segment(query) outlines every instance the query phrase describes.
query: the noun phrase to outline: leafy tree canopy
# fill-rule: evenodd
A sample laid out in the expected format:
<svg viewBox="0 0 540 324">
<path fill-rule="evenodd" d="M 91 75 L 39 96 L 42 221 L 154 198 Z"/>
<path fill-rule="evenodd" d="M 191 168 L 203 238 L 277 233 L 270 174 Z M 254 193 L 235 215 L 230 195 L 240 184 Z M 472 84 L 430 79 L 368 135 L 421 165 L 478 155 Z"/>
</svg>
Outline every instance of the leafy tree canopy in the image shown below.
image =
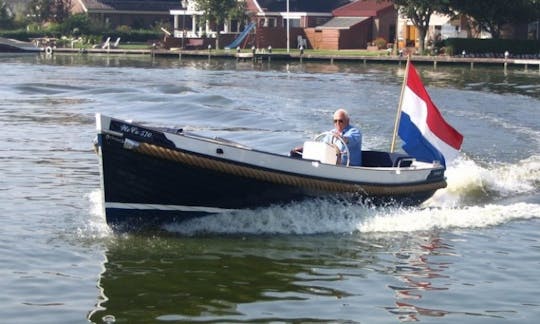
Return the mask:
<svg viewBox="0 0 540 324">
<path fill-rule="evenodd" d="M 394 2 L 399 8 L 400 13 L 405 16 L 408 17 L 418 30 L 419 34 L 419 49 L 422 54 L 425 48 L 424 41 L 428 31 L 431 15 L 436 12 L 442 12 L 449 4 L 449 0 L 395 0 Z"/>
<path fill-rule="evenodd" d="M 245 11 L 245 4 L 243 1 L 231 0 L 196 0 L 195 2 L 197 10 L 200 10 L 204 12 L 204 19 L 214 23 L 219 26 L 228 18 L 237 18 L 243 16 Z M 216 47 L 219 48 L 219 32 L 216 39 Z"/>
<path fill-rule="evenodd" d="M 490 33 L 493 38 L 500 38 L 502 29 L 504 25 L 514 23 L 527 23 L 540 19 L 540 1 L 536 0 L 478 0 L 474 1 L 470 0 L 451 0 L 448 5 L 443 11 L 447 13 L 458 13 L 466 15 L 473 18 L 475 25 L 482 31 Z"/>
</svg>

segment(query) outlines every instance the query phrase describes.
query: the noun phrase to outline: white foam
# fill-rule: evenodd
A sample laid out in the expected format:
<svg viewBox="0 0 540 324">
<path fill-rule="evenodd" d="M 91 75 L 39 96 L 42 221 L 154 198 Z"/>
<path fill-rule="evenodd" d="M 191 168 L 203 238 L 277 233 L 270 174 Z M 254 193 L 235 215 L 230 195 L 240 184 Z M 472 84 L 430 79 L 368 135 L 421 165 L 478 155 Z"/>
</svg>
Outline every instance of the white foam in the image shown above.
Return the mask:
<svg viewBox="0 0 540 324">
<path fill-rule="evenodd" d="M 350 233 L 356 230 L 356 226 L 363 215 L 373 213 L 373 208 L 361 205 L 353 205 L 349 203 L 330 200 L 316 199 L 283 206 L 275 206 L 253 210 L 249 210 L 194 219 L 185 222 L 165 225 L 165 229 L 169 231 L 189 235 L 204 233 L 237 234 L 298 234 L 339 233 Z"/>
<path fill-rule="evenodd" d="M 522 202 L 508 205 L 489 204 L 482 206 L 431 208 L 409 207 L 405 208 L 395 207 L 370 207 L 336 203 L 319 200 L 308 201 L 285 207 L 274 207 L 225 215 L 218 215 L 195 219 L 181 223 L 169 224 L 165 226 L 165 230 L 185 235 L 212 234 L 299 234 L 304 235 L 324 233 L 351 233 L 410 232 L 437 229 L 472 228 L 482 228 L 502 224 L 513 220 L 524 219 L 540 218 L 540 205 Z"/>
<path fill-rule="evenodd" d="M 538 190 L 538 186 L 540 183 L 540 156 L 536 155 L 520 161 L 516 164 L 494 164 L 486 167 L 482 166 L 462 155 L 449 166 L 446 172 L 448 186 L 444 189 L 437 191 L 435 195 L 423 205 L 430 207 L 454 207 L 466 204 L 475 203 L 488 202 L 498 197 L 507 197 L 522 194 L 533 193 Z"/>
<path fill-rule="evenodd" d="M 99 189 L 97 189 L 85 195 L 90 204 L 89 213 L 88 211 L 89 218 L 85 220 L 83 226 L 79 226 L 77 229 L 79 237 L 94 238 L 102 238 L 109 237 L 114 233 L 111 229 L 107 224 L 105 218 L 103 204 L 102 191 Z"/>
<path fill-rule="evenodd" d="M 418 231 L 436 228 L 446 229 L 455 228 L 480 228 L 498 225 L 514 220 L 521 219 L 540 218 L 540 204 L 521 202 L 506 204 L 499 203 L 500 198 L 516 196 L 524 194 L 537 194 L 540 177 L 540 156 L 533 156 L 513 164 L 500 164 L 484 167 L 461 155 L 448 169 L 446 173 L 448 184 L 447 188 L 437 191 L 435 195 L 423 204 L 421 208 L 384 209 L 380 211 L 375 215 L 362 221 L 357 228 L 360 232 Z"/>
<path fill-rule="evenodd" d="M 485 182 L 489 187 L 505 196 L 517 193 L 522 193 L 531 192 L 537 190 L 540 183 L 540 156 L 536 155 L 520 161 L 515 165 L 506 164 L 495 169 L 493 173 L 487 173 L 485 176 Z"/>
<path fill-rule="evenodd" d="M 483 228 L 502 224 L 512 220 L 525 219 L 540 218 L 540 205 L 536 204 L 522 203 L 516 203 L 509 205 L 501 205 L 491 204 L 483 206 L 472 206 L 461 208 L 442 208 L 438 209 L 432 208 L 418 209 L 414 208 L 408 209 L 397 209 L 388 211 L 384 211 L 362 222 L 358 226 L 358 231 L 363 232 L 408 232 L 429 230 L 433 229 L 474 228 Z"/>
</svg>

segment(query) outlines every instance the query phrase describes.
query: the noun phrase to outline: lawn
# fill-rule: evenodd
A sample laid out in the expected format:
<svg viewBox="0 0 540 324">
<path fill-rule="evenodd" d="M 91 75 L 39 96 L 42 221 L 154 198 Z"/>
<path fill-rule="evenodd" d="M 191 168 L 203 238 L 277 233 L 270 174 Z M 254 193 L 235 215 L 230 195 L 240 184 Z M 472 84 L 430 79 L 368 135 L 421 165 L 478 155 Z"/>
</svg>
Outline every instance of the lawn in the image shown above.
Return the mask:
<svg viewBox="0 0 540 324">
<path fill-rule="evenodd" d="M 370 51 L 362 49 L 346 50 L 331 50 L 309 49 L 304 50 L 304 55 L 332 56 L 382 56 L 388 54 L 386 50 Z M 118 48 L 122 49 L 131 50 L 149 49 L 152 47 L 146 43 L 120 43 Z M 287 54 L 287 48 L 276 48 L 271 50 L 273 54 Z M 230 53 L 236 50 L 218 49 L 220 50 L 212 50 L 212 52 L 217 54 Z M 295 48 L 291 48 L 289 53 L 294 54 L 299 54 L 301 51 Z M 242 53 L 248 53 L 252 51 L 249 47 L 241 50 Z M 265 48 L 264 53 L 269 53 Z"/>
</svg>

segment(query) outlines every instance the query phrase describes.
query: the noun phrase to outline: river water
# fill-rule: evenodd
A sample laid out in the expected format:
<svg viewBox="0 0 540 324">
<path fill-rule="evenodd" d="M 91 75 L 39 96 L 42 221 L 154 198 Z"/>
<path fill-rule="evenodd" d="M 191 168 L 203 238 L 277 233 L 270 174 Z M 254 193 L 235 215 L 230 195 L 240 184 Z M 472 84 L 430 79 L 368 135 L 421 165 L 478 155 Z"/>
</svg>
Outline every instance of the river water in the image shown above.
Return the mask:
<svg viewBox="0 0 540 324">
<path fill-rule="evenodd" d="M 458 66 L 447 67 L 416 64 L 428 90 L 448 122 L 465 136 L 461 155 L 447 170 L 448 185 L 422 206 L 411 208 L 361 206 L 321 200 L 255 210 L 228 217 L 209 217 L 178 224 L 167 224 L 161 233 L 115 233 L 106 225 L 102 211 L 98 162 L 91 145 L 95 134 L 95 112 L 157 125 L 179 127 L 205 135 L 216 135 L 276 153 L 287 153 L 290 148 L 331 127 L 332 112 L 340 106 L 349 110 L 353 122 L 363 130 L 365 149 L 388 149 L 405 65 L 368 63 L 246 62 L 211 60 L 154 59 L 147 57 L 64 55 L 51 56 L 1 56 L 0 111 L 0 193 L 0 322 L 23 323 L 247 322 L 283 322 L 385 323 L 415 321 L 434 323 L 532 323 L 540 319 L 540 73 L 534 70 Z"/>
</svg>

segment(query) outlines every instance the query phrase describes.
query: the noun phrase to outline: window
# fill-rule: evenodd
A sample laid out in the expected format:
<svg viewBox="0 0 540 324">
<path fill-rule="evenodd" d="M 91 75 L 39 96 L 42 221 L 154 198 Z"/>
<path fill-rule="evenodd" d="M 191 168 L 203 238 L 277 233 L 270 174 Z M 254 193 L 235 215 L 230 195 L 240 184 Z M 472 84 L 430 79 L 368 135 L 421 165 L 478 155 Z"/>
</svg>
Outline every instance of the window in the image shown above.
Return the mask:
<svg viewBox="0 0 540 324">
<path fill-rule="evenodd" d="M 291 28 L 301 27 L 300 22 L 300 21 L 299 17 L 298 19 L 291 18 L 293 19 L 289 19 L 289 23 Z M 283 27 L 286 27 L 287 25 L 287 19 L 283 19 Z"/>
</svg>

